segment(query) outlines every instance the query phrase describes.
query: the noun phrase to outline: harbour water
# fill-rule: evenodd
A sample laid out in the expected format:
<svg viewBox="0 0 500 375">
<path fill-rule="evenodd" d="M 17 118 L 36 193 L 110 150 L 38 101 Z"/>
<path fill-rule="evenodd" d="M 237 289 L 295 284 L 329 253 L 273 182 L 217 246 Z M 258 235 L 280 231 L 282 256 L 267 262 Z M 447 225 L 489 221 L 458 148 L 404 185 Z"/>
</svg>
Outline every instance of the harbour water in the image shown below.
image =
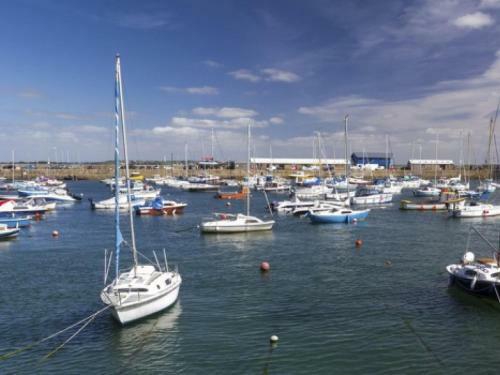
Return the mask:
<svg viewBox="0 0 500 375">
<path fill-rule="evenodd" d="M 174 217 L 136 217 L 138 250 L 149 256 L 155 250 L 166 249 L 170 265 L 178 264 L 183 278 L 179 301 L 173 308 L 130 326 L 120 327 L 106 311 L 55 355 L 46 359 L 42 358 L 69 337 L 70 333 L 45 342 L 12 358 L 0 361 L 0 373 L 65 373 L 266 374 L 348 374 L 495 373 L 500 361 L 497 348 L 500 340 L 500 304 L 496 301 L 470 296 L 449 287 L 445 266 L 456 261 L 462 256 L 471 222 L 491 241 L 497 241 L 500 218 L 469 220 L 448 219 L 445 212 L 400 212 L 397 202 L 372 211 L 367 221 L 349 225 L 311 225 L 308 220 L 278 215 L 275 229 L 268 233 L 241 235 L 201 235 L 196 227 L 202 219 L 217 211 L 241 212 L 243 202 L 233 202 L 230 207 L 212 197 L 212 193 L 188 193 L 164 190 L 171 198 L 189 203 L 184 214 Z M 103 307 L 98 296 L 103 285 L 104 248 L 113 249 L 113 212 L 91 211 L 86 200 L 57 210 L 27 229 L 15 240 L 0 242 L 0 355 L 20 348 L 60 330 Z M 69 187 L 73 191 L 98 200 L 109 196 L 108 188 L 97 182 L 74 182 Z M 260 216 L 265 214 L 265 200 L 259 193 L 253 193 L 252 212 Z M 490 255 L 487 245 L 472 236 L 471 247 L 477 254 Z M 271 264 L 271 272 L 260 274 L 259 265 L 264 259 Z M 273 333 L 280 337 L 278 345 L 271 350 L 268 339 Z M 130 264 L 130 255 L 125 249 L 122 259 L 122 268 Z M 363 239 L 363 247 L 356 248 L 354 242 Z M 52 230 L 60 231 L 60 237 L 51 237 Z M 283 199 L 277 194 L 270 199 Z"/>
</svg>

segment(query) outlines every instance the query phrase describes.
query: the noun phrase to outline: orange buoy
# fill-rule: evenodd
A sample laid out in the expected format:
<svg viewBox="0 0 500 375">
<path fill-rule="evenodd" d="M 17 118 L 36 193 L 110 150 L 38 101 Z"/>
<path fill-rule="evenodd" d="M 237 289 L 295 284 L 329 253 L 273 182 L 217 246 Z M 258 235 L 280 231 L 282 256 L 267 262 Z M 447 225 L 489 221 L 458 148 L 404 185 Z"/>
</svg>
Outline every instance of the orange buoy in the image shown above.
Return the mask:
<svg viewBox="0 0 500 375">
<path fill-rule="evenodd" d="M 260 264 L 260 268 L 261 272 L 266 272 L 270 270 L 270 264 L 268 262 L 264 261 Z"/>
<path fill-rule="evenodd" d="M 360 239 L 357 239 L 355 242 L 356 247 L 361 247 L 363 243 L 364 242 Z"/>
<path fill-rule="evenodd" d="M 58 237 L 59 235 L 59 231 L 55 230 L 52 232 L 52 236 L 54 237 Z"/>
</svg>

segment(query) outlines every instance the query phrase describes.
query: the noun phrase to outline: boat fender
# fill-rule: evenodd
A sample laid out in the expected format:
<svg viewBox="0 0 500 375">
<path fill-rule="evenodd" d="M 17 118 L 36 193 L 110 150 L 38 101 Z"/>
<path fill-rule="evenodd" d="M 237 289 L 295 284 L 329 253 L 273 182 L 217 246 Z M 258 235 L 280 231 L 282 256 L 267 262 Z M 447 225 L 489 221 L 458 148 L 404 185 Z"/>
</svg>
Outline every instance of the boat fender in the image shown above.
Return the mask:
<svg viewBox="0 0 500 375">
<path fill-rule="evenodd" d="M 474 262 L 475 260 L 475 256 L 473 252 L 466 252 L 463 257 L 462 260 L 463 264 L 469 264 Z"/>
</svg>

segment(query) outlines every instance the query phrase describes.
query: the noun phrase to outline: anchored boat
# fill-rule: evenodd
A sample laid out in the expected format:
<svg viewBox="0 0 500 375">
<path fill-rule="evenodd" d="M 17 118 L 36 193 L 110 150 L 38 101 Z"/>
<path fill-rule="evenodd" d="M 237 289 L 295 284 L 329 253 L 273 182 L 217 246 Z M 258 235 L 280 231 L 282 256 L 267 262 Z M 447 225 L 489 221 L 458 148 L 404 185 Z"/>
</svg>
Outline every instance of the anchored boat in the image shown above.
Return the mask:
<svg viewBox="0 0 500 375">
<path fill-rule="evenodd" d="M 201 233 L 236 233 L 271 230 L 275 222 L 274 220 L 263 220 L 254 216 L 250 216 L 250 194 L 246 194 L 246 214 L 216 214 L 216 220 L 210 220 L 201 223 L 200 227 Z M 247 157 L 247 179 L 250 174 L 249 166 L 250 164 L 250 124 L 248 124 Z"/>
<path fill-rule="evenodd" d="M 120 230 L 119 199 L 120 201 L 119 188 L 115 192 L 115 229 L 116 275 L 114 280 L 101 291 L 101 300 L 112 309 L 112 314 L 120 323 L 125 324 L 151 315 L 167 308 L 176 302 L 182 281 L 180 274 L 176 271 L 169 270 L 164 252 L 165 264 L 163 269 L 155 253 L 156 265 L 147 265 L 139 264 L 135 238 L 130 185 L 130 176 L 127 149 L 127 142 L 125 130 L 125 111 L 123 105 L 123 96 L 120 63 L 120 57 L 117 56 L 116 61 L 115 112 L 115 181 L 118 182 L 120 170 L 119 159 L 119 146 L 118 141 L 120 124 L 122 131 L 122 135 L 125 158 L 125 163 L 131 239 L 131 246 L 133 258 L 133 267 L 128 271 L 122 273 L 119 269 L 119 258 L 123 237 Z M 109 266 L 105 270 L 105 282 L 106 282 Z"/>
</svg>

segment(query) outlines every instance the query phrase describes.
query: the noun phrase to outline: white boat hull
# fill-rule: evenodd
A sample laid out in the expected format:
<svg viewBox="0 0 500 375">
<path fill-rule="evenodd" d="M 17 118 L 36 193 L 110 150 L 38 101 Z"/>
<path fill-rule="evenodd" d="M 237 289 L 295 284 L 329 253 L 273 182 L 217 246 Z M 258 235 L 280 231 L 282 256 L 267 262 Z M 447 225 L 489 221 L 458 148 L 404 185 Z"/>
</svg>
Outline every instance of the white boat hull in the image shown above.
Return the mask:
<svg viewBox="0 0 500 375">
<path fill-rule="evenodd" d="M 500 206 L 486 205 L 481 205 L 479 206 L 466 206 L 462 208 L 454 210 L 452 213 L 453 217 L 460 218 L 474 218 L 481 217 L 500 216 Z"/>
<path fill-rule="evenodd" d="M 112 313 L 115 319 L 119 321 L 122 324 L 127 324 L 159 312 L 166 309 L 175 303 L 178 297 L 180 287 L 180 283 L 176 287 L 162 295 L 152 301 L 148 301 L 142 304 L 129 306 L 114 306 L 112 309 Z"/>
<path fill-rule="evenodd" d="M 378 204 L 382 204 L 392 202 L 393 197 L 392 194 L 388 194 L 382 193 L 381 194 L 369 195 L 370 196 L 352 197 L 351 199 L 351 203 L 355 205 L 363 205 Z"/>
<path fill-rule="evenodd" d="M 265 222 L 261 223 L 253 224 L 246 224 L 228 225 L 222 221 L 219 223 L 215 223 L 211 225 L 205 225 L 211 223 L 201 224 L 200 228 L 203 233 L 238 233 L 260 231 L 271 230 L 274 224 L 274 221 Z"/>
</svg>

